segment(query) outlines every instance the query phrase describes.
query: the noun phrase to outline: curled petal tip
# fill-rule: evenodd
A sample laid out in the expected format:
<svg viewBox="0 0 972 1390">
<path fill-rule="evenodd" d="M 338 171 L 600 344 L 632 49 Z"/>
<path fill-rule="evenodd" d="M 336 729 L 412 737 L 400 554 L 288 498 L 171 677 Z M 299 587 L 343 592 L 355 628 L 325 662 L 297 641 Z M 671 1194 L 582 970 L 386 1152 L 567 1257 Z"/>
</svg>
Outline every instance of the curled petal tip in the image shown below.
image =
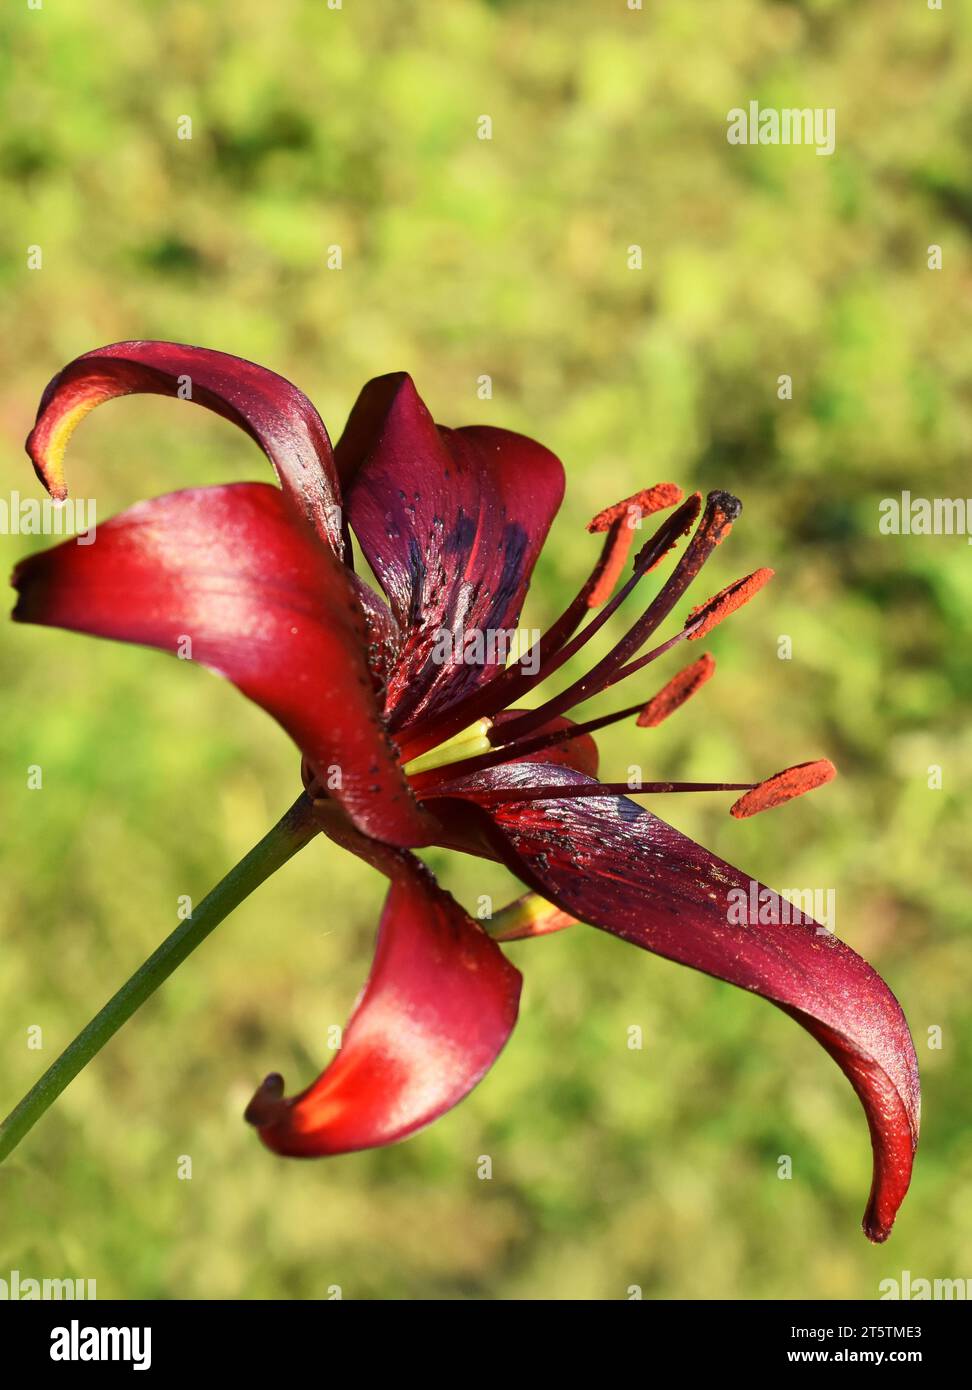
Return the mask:
<svg viewBox="0 0 972 1390">
<path fill-rule="evenodd" d="M 388 1144 L 409 1136 L 461 1101 L 486 1073 L 506 1043 L 516 1018 L 522 979 L 493 940 L 436 884 L 423 864 L 405 853 L 377 850 L 373 841 L 359 850 L 393 879 L 382 915 L 371 974 L 342 1037 L 341 1047 L 318 1079 L 300 1094 L 285 1098 L 280 1075 L 267 1076 L 246 1111 L 246 1119 L 257 1128 L 262 1144 L 281 1156 L 306 1158 L 347 1153 Z"/>
<path fill-rule="evenodd" d="M 37 423 L 26 439 L 24 447 L 36 474 L 55 502 L 63 502 L 68 494 L 68 487 L 64 477 L 64 454 L 72 435 L 85 416 L 103 399 L 103 393 L 93 392 L 71 401 L 70 394 L 63 404 L 52 403 L 40 406 Z"/>
<path fill-rule="evenodd" d="M 284 1097 L 285 1084 L 282 1076 L 278 1073 L 270 1073 L 262 1082 L 244 1112 L 244 1119 L 258 1129 L 280 1120 L 286 1108 Z"/>
<path fill-rule="evenodd" d="M 26 447 L 38 476 L 54 497 L 66 497 L 63 469 L 64 453 L 77 425 L 98 405 L 123 395 L 148 393 L 193 401 L 233 422 L 258 443 L 274 467 L 283 488 L 325 544 L 343 557 L 338 481 L 326 430 L 311 402 L 293 384 L 257 364 L 223 353 L 186 344 L 152 341 L 131 341 L 111 344 L 82 355 L 65 366 L 46 387 Z"/>
<path fill-rule="evenodd" d="M 68 490 L 63 471 L 63 465 L 60 460 L 55 464 L 51 457 L 33 445 L 35 431 L 28 436 L 25 447 L 34 469 L 35 474 L 51 498 L 58 503 L 67 499 Z M 61 453 L 62 458 L 64 446 L 62 444 Z"/>
<path fill-rule="evenodd" d="M 899 1188 L 893 1195 L 894 1210 L 881 1216 L 869 1208 L 866 1212 L 861 1224 L 863 1232 L 869 1242 L 874 1245 L 882 1245 L 888 1240 L 892 1233 L 894 1228 L 898 1210 L 905 1197 L 907 1188 L 910 1184 L 910 1171 L 909 1178 L 905 1183 L 903 1188 Z"/>
<path fill-rule="evenodd" d="M 552 793 L 559 783 L 565 797 L 545 796 L 543 803 L 512 799 L 479 806 L 490 823 L 483 830 L 517 876 L 560 910 L 645 949 L 758 994 L 787 1013 L 816 1039 L 848 1078 L 865 1111 L 873 1150 L 871 1190 L 863 1223 L 864 1234 L 874 1243 L 886 1241 L 909 1186 L 920 1127 L 920 1083 L 914 1046 L 902 1008 L 882 978 L 847 946 L 813 920 L 780 918 L 775 924 L 729 920 L 727 890 L 750 902 L 755 882 L 624 798 L 566 796 L 573 787 L 596 789 L 596 783 L 567 768 L 533 763 L 477 774 L 508 794 L 527 789 L 534 779 Z M 808 767 L 829 781 L 833 767 L 823 760 L 798 771 L 805 778 Z"/>
</svg>

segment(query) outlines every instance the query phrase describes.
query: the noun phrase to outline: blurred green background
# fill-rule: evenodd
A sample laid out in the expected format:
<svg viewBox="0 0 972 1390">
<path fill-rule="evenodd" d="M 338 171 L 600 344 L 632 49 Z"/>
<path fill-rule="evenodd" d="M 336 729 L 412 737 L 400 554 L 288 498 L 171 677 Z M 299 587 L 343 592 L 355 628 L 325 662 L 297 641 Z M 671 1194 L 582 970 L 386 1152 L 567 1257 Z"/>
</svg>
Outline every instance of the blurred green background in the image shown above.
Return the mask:
<svg viewBox="0 0 972 1390">
<path fill-rule="evenodd" d="M 40 495 L 21 447 L 44 383 L 73 355 L 119 338 L 160 337 L 217 347 L 271 365 L 307 390 L 335 435 L 366 378 L 404 367 L 443 423 L 497 423 L 536 435 L 565 459 L 569 495 L 537 574 L 524 621 L 542 625 L 576 588 L 597 548 L 582 526 L 597 509 L 658 479 L 739 492 L 746 511 L 692 601 L 762 564 L 777 568 L 776 583 L 712 639 L 717 679 L 659 731 L 613 730 L 601 740 L 607 774 L 743 779 L 812 757 L 832 756 L 842 776 L 819 795 L 748 823 L 729 820 L 724 797 L 676 798 L 652 808 L 771 885 L 836 888 L 838 933 L 875 964 L 904 1003 L 924 1070 L 924 1128 L 913 1187 L 889 1245 L 872 1249 L 858 1230 L 871 1173 L 866 1123 L 848 1084 L 808 1035 L 763 1002 L 583 928 L 509 948 L 527 978 L 520 1026 L 494 1071 L 464 1104 L 425 1133 L 387 1150 L 302 1165 L 269 1156 L 240 1118 L 255 1083 L 271 1068 L 304 1085 L 326 1060 L 326 1028 L 345 1019 L 367 970 L 382 884 L 336 848 L 316 842 L 233 916 L 87 1070 L 0 1172 L 0 1274 L 96 1278 L 100 1297 L 344 1297 L 623 1298 L 634 1284 L 648 1297 L 875 1297 L 884 1277 L 972 1277 L 969 819 L 972 556 L 964 536 L 885 537 L 876 529 L 882 497 L 971 495 L 970 12 L 903 1 L 660 4 L 378 0 L 308 0 L 7 6 L 2 35 L 0 494 Z M 0 1084 L 4 1111 L 176 922 L 177 896 L 200 898 L 294 797 L 299 759 L 277 727 L 219 680 L 157 654 L 41 629 L 6 627 L 1 649 Z M 96 412 L 74 438 L 68 468 L 74 495 L 97 498 L 101 519 L 141 497 L 196 483 L 269 476 L 258 451 L 225 421 L 135 397 Z M 727 145 L 726 111 L 747 102 L 837 108 L 837 151 Z M 441 854 L 429 858 L 461 900 L 515 893 L 506 872 Z M 0 535 L 4 568 L 44 540 Z M 43 766 L 43 790 L 27 790 L 28 765 Z M 942 245 L 943 270 L 927 269 L 928 245 Z M 477 1179 L 478 1155 L 493 1157 L 493 1180 Z M 629 1026 L 644 1028 L 644 1050 L 627 1049 Z M 793 400 L 777 399 L 779 375 L 792 375 Z M 43 1051 L 27 1049 L 30 1026 L 43 1027 Z"/>
</svg>

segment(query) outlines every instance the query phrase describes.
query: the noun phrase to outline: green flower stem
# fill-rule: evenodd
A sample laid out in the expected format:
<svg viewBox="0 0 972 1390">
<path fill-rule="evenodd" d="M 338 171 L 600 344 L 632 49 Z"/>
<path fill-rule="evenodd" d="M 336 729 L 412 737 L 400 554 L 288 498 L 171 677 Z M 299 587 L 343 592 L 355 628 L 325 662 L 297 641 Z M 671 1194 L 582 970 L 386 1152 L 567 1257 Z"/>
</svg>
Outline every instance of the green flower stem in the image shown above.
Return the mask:
<svg viewBox="0 0 972 1390">
<path fill-rule="evenodd" d="M 194 950 L 253 891 L 319 833 L 309 798 L 303 794 L 279 821 L 198 905 L 192 914 L 174 930 L 68 1046 L 0 1125 L 0 1163 L 9 1155 L 63 1091 L 124 1024 Z"/>
</svg>

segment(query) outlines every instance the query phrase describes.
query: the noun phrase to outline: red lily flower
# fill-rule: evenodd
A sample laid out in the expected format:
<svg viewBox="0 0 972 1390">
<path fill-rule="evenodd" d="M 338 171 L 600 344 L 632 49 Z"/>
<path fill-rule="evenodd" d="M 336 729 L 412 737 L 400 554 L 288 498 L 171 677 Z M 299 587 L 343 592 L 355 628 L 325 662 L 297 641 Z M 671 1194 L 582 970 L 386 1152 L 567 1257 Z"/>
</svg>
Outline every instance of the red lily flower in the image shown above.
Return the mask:
<svg viewBox="0 0 972 1390">
<path fill-rule="evenodd" d="M 823 1045 L 850 1079 L 867 1115 L 875 1158 L 864 1230 L 873 1241 L 885 1240 L 908 1187 L 918 1134 L 919 1090 L 915 1051 L 901 1007 L 875 970 L 827 931 L 780 909 L 773 924 L 735 921 L 726 905 L 752 882 L 629 798 L 644 793 L 734 789 L 733 815 L 752 815 L 829 781 L 835 770 L 826 760 L 799 765 L 757 784 L 599 783 L 593 731 L 624 716 L 650 728 L 671 714 L 713 674 L 711 657 L 697 659 L 654 695 L 614 714 L 577 725 L 566 712 L 635 673 L 681 642 L 697 640 L 755 594 L 772 574 L 760 569 L 692 610 L 674 636 L 642 652 L 741 512 L 738 501 L 724 492 L 686 498 L 671 484 L 656 485 L 598 514 L 589 528 L 605 538 L 592 574 L 558 620 L 518 661 L 468 640 L 515 630 L 534 564 L 563 495 L 563 469 L 554 455 L 530 439 L 490 427 L 437 427 L 406 374 L 381 377 L 364 387 L 334 453 L 314 407 L 295 387 L 267 370 L 221 353 L 166 343 L 131 341 L 77 358 L 48 385 L 27 448 L 51 495 L 65 497 L 61 458 L 72 428 L 95 404 L 133 391 L 186 396 L 237 423 L 263 447 L 281 482 L 205 487 L 144 501 L 99 527 L 95 545 L 62 544 L 19 565 L 15 618 L 172 650 L 189 634 L 194 658 L 224 675 L 277 719 L 302 751 L 304 779 L 324 832 L 390 878 L 372 971 L 335 1061 L 302 1094 L 286 1099 L 279 1076 L 267 1078 L 246 1113 L 268 1146 L 282 1155 L 335 1154 L 400 1140 L 457 1103 L 495 1061 L 515 1022 L 521 978 L 496 943 L 584 922 L 763 996 L 793 1017 Z M 436 844 L 505 862 L 530 891 L 484 930 L 434 880 L 410 849 Z M 629 630 L 588 673 L 532 710 L 518 702 L 573 658 L 689 531 L 691 537 L 670 575 Z M 630 576 L 612 598 L 641 518 L 676 507 L 636 555 Z M 379 597 L 352 570 L 351 532 L 385 593 Z M 762 904 L 781 900 L 756 884 Z"/>
</svg>

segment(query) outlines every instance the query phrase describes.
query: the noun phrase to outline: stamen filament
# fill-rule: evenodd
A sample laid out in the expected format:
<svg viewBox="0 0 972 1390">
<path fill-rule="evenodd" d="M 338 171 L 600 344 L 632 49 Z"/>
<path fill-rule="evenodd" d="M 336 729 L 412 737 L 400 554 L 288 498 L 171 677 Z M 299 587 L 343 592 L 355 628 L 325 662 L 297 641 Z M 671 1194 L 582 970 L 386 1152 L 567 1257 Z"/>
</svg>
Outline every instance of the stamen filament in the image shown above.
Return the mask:
<svg viewBox="0 0 972 1390">
<path fill-rule="evenodd" d="M 529 755 L 597 731 L 623 719 L 639 714 L 644 707 L 644 701 L 630 707 L 578 724 L 569 724 L 565 727 L 527 739 L 504 743 L 458 764 L 456 774 L 463 776 L 514 760 L 519 760 Z M 409 775 L 411 765 L 404 769 Z M 420 771 L 430 770 L 423 767 Z M 422 789 L 420 783 L 419 796 Z"/>
<path fill-rule="evenodd" d="M 635 787 L 626 782 L 573 784 L 498 788 L 477 788 L 473 794 L 464 798 L 479 804 L 489 804 L 509 802 L 573 799 L 696 792 L 731 791 L 753 791 L 758 784 L 718 782 L 660 782 L 639 782 Z M 446 783 L 418 793 L 419 800 L 431 800 L 464 795 L 461 791 L 457 792 Z"/>
<path fill-rule="evenodd" d="M 628 526 L 624 516 L 613 521 L 600 557 L 591 574 L 573 601 L 552 626 L 524 656 L 425 729 L 410 729 L 404 754 L 414 757 L 435 746 L 482 714 L 507 708 L 555 672 L 590 640 L 619 608 L 643 576 L 662 560 L 681 535 L 687 532 L 701 511 L 701 495 L 695 492 L 658 529 L 636 558 L 634 574 L 607 606 L 570 641 L 579 624 L 592 606 L 606 572 L 611 568 L 621 528 Z"/>
<path fill-rule="evenodd" d="M 509 726 L 509 732 L 513 737 L 525 735 L 552 718 L 615 683 L 624 664 L 638 651 L 670 612 L 692 582 L 711 553 L 728 534 L 741 509 L 739 500 L 724 492 L 711 492 L 708 497 L 705 512 L 693 537 L 672 574 L 643 615 L 595 668 L 564 691 Z M 547 676 L 577 651 L 590 634 L 607 619 L 644 571 L 640 566 L 651 559 L 651 550 L 647 547 L 635 561 L 635 575 L 587 628 L 561 651 L 543 674 Z M 650 652 L 648 657 L 628 668 L 630 673 L 654 657 Z M 671 642 L 682 640 L 689 633 L 686 629 Z M 704 615 L 700 615 L 695 627 L 701 626 Z"/>
<path fill-rule="evenodd" d="M 709 654 L 705 654 L 669 680 L 651 699 L 587 721 L 573 724 L 528 738 L 510 741 L 504 737 L 501 744 L 465 763 L 461 771 L 466 774 L 525 757 L 594 732 L 637 714 L 637 727 L 656 727 L 671 715 L 707 682 L 715 672 L 715 662 Z M 497 732 L 508 726 L 497 726 Z"/>
</svg>

